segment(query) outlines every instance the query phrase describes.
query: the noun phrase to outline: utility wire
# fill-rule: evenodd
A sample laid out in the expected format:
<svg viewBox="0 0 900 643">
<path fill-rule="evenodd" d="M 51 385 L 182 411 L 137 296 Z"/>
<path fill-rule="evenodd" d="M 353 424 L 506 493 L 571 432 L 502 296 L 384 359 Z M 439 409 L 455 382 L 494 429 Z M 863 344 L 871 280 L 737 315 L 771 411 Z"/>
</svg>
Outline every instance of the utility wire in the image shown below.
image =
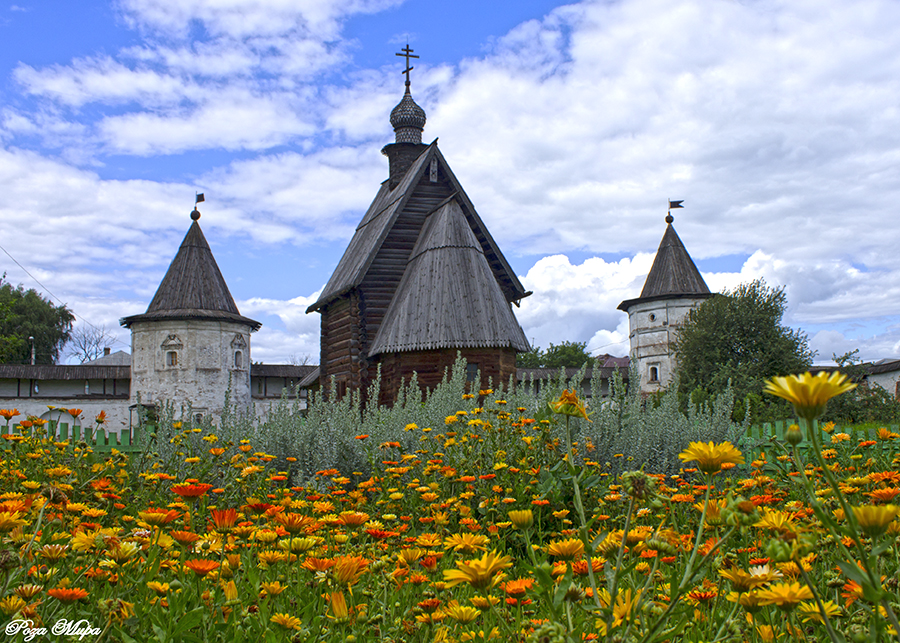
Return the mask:
<svg viewBox="0 0 900 643">
<path fill-rule="evenodd" d="M 14 257 L 0 244 L 0 249 L 21 269 L 36 283 L 47 293 L 64 307 L 68 308 L 68 304 L 64 302 L 44 285 L 33 275 Z M 120 344 L 127 347 L 127 344 L 116 337 L 110 335 L 103 329 L 96 326 L 81 315 L 76 315 L 78 319 L 92 328 L 96 331 L 110 337 L 114 343 Z"/>
</svg>

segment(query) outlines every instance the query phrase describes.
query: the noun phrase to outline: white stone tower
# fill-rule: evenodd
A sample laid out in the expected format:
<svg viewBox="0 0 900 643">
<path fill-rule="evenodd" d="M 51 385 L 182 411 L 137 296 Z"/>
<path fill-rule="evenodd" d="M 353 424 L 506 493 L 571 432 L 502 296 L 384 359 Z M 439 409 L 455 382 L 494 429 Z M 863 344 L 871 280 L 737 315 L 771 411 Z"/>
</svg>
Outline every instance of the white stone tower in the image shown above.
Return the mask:
<svg viewBox="0 0 900 643">
<path fill-rule="evenodd" d="M 673 376 L 677 364 L 672 346 L 677 337 L 677 330 L 691 309 L 695 308 L 712 295 L 672 225 L 674 220 L 670 212 L 666 217 L 667 226 L 652 266 L 639 297 L 621 302 L 618 308 L 626 312 L 629 318 L 630 357 L 640 377 L 641 392 L 655 392 L 666 388 Z M 677 202 L 671 207 L 682 207 Z"/>
<path fill-rule="evenodd" d="M 226 393 L 230 387 L 231 401 L 240 408 L 249 410 L 251 403 L 250 376 L 250 334 L 262 324 L 240 315 L 198 222 L 201 214 L 196 209 L 191 212 L 192 224 L 146 312 L 124 318 L 119 322 L 132 331 L 131 403 L 158 407 L 168 402 L 174 405 L 177 412 L 190 405 L 195 415 L 211 415 L 216 418 L 222 414 Z"/>
</svg>

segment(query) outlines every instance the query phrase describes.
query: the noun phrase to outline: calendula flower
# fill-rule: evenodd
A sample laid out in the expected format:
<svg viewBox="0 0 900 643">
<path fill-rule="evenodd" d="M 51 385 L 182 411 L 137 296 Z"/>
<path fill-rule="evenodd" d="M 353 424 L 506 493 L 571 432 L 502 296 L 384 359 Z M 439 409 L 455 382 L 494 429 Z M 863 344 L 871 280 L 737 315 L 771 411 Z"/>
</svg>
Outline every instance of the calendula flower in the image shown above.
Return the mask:
<svg viewBox="0 0 900 643">
<path fill-rule="evenodd" d="M 457 601 L 451 601 L 444 607 L 444 613 L 449 617 L 459 623 L 466 624 L 474 621 L 481 613 L 481 611 L 473 607 L 460 605 Z"/>
<path fill-rule="evenodd" d="M 828 373 L 823 371 L 814 376 L 808 372 L 801 375 L 792 375 L 785 377 L 774 377 L 766 383 L 765 392 L 787 400 L 793 404 L 795 410 L 799 416 L 811 421 L 820 416 L 824 411 L 828 400 L 840 394 L 853 389 L 857 385 L 847 381 L 849 376 L 836 372 Z"/>
<path fill-rule="evenodd" d="M 138 512 L 138 515 L 141 520 L 149 525 L 158 526 L 171 523 L 182 515 L 176 510 L 157 507 L 152 507 L 146 510 Z"/>
<path fill-rule="evenodd" d="M 211 509 L 211 515 L 214 523 L 217 530 L 221 532 L 226 532 L 231 530 L 234 526 L 238 517 L 237 510 L 233 508 L 223 510 Z"/>
<path fill-rule="evenodd" d="M 477 590 L 485 589 L 494 585 L 500 580 L 499 573 L 512 565 L 512 558 L 506 555 L 500 556 L 495 550 L 484 555 L 481 559 L 468 561 L 460 561 L 456 562 L 457 570 L 444 570 L 443 575 L 448 588 L 463 583 L 467 583 Z"/>
<path fill-rule="evenodd" d="M 270 619 L 271 622 L 287 630 L 300 630 L 303 622 L 297 617 L 284 613 L 275 613 Z"/>
<path fill-rule="evenodd" d="M 21 415 L 17 409 L 0 409 L 0 417 L 5 418 L 8 422 L 14 417 Z"/>
<path fill-rule="evenodd" d="M 558 400 L 549 404 L 550 409 L 555 413 L 569 416 L 580 417 L 586 420 L 590 421 L 585 405 L 578 397 L 575 391 L 566 389 L 561 394 Z"/>
<path fill-rule="evenodd" d="M 185 483 L 181 484 L 177 484 L 171 487 L 171 491 L 186 499 L 195 499 L 201 497 L 206 494 L 209 490 L 213 488 L 213 485 L 204 483 L 190 484 L 192 483 Z"/>
<path fill-rule="evenodd" d="M 579 539 L 573 538 L 560 541 L 551 542 L 548 549 L 548 553 L 552 556 L 557 557 L 563 560 L 571 560 L 580 559 L 583 555 L 585 550 L 584 543 Z"/>
<path fill-rule="evenodd" d="M 364 572 L 368 569 L 369 561 L 361 556 L 353 556 L 347 555 L 334 557 L 334 566 L 332 570 L 332 574 L 338 583 L 350 586 L 356 583 Z"/>
<path fill-rule="evenodd" d="M 201 578 L 214 571 L 220 567 L 220 563 L 211 560 L 203 559 L 193 559 L 185 562 L 184 564 L 185 568 L 192 571 Z"/>
<path fill-rule="evenodd" d="M 802 602 L 797 610 L 804 623 L 809 622 L 814 620 L 818 622 L 824 622 L 823 614 L 818 605 L 814 602 Z M 842 612 L 841 608 L 832 601 L 825 601 L 822 605 L 825 615 L 829 617 L 833 617 L 840 616 Z"/>
<path fill-rule="evenodd" d="M 12 616 L 23 609 L 27 604 L 25 600 L 18 596 L 11 595 L 0 600 L 0 611 L 7 616 Z"/>
<path fill-rule="evenodd" d="M 64 603 L 71 603 L 82 599 L 88 596 L 88 591 L 81 588 L 68 588 L 58 587 L 47 591 L 48 596 L 50 596 Z"/>
<path fill-rule="evenodd" d="M 863 533 L 871 537 L 879 536 L 884 533 L 888 526 L 900 513 L 900 506 L 889 504 L 887 505 L 852 507 L 852 511 Z"/>
<path fill-rule="evenodd" d="M 758 590 L 757 594 L 760 600 L 760 605 L 775 605 L 780 609 L 784 611 L 791 611 L 803 601 L 809 600 L 813 599 L 813 595 L 809 587 L 796 581 L 795 583 L 780 583 L 772 585 L 766 589 Z"/>
<path fill-rule="evenodd" d="M 744 463 L 744 459 L 740 451 L 727 441 L 718 444 L 698 442 L 691 442 L 688 448 L 679 454 L 679 459 L 686 463 L 696 461 L 698 469 L 708 474 L 713 474 L 718 472 L 727 464 L 735 465 Z"/>
<path fill-rule="evenodd" d="M 334 619 L 338 622 L 346 622 L 349 618 L 349 609 L 344 595 L 342 591 L 332 592 L 329 596 L 329 600 L 331 613 L 326 616 Z"/>
<path fill-rule="evenodd" d="M 462 533 L 449 536 L 444 539 L 444 548 L 451 549 L 467 553 L 473 553 L 479 550 L 486 551 L 486 545 L 489 541 L 488 537 L 483 535 L 467 533 Z"/>
<path fill-rule="evenodd" d="M 511 510 L 507 513 L 510 520 L 516 528 L 523 529 L 530 527 L 533 523 L 533 512 L 529 508 L 524 510 Z"/>
</svg>

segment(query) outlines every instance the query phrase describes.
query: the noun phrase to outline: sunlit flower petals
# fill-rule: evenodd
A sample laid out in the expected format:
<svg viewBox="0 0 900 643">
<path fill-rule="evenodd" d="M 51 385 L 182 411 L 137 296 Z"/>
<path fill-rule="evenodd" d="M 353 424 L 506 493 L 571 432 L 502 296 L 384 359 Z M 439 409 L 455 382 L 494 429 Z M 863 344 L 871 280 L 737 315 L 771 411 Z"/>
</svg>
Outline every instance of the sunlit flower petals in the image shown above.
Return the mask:
<svg viewBox="0 0 900 643">
<path fill-rule="evenodd" d="M 686 463 L 696 461 L 699 469 L 705 473 L 710 474 L 719 472 L 725 464 L 729 463 L 735 465 L 745 463 L 742 453 L 727 440 L 719 444 L 698 442 L 691 442 L 687 448 L 678 455 L 679 459 Z"/>
<path fill-rule="evenodd" d="M 800 602 L 812 599 L 813 595 L 809 587 L 796 581 L 795 583 L 779 583 L 758 591 L 758 595 L 761 605 L 775 605 L 780 609 L 787 611 L 794 609 Z"/>
<path fill-rule="evenodd" d="M 767 382 L 764 391 L 770 394 L 787 400 L 792 403 L 798 415 L 810 421 L 821 415 L 824 411 L 827 403 L 831 398 L 855 388 L 856 384 L 848 382 L 848 376 L 837 371 L 830 373 L 823 371 L 814 376 L 810 372 L 800 375 L 792 375 L 785 377 L 775 377 Z"/>
<path fill-rule="evenodd" d="M 512 558 L 507 555 L 500 556 L 495 550 L 486 554 L 479 559 L 468 561 L 460 561 L 456 562 L 457 570 L 444 570 L 443 575 L 448 587 L 452 587 L 462 583 L 467 583 L 476 589 L 481 590 L 495 585 L 500 579 L 499 573 L 512 565 Z"/>
<path fill-rule="evenodd" d="M 900 513 L 900 505 L 887 505 L 852 507 L 852 512 L 864 534 L 874 537 L 883 534 L 889 525 Z"/>
<path fill-rule="evenodd" d="M 80 588 L 67 588 L 60 587 L 47 590 L 47 595 L 56 599 L 64 603 L 71 603 L 87 597 L 89 593 L 87 590 Z"/>
<path fill-rule="evenodd" d="M 286 630 L 299 630 L 302 626 L 302 622 L 300 618 L 284 613 L 275 613 L 270 619 L 270 621 Z"/>
</svg>

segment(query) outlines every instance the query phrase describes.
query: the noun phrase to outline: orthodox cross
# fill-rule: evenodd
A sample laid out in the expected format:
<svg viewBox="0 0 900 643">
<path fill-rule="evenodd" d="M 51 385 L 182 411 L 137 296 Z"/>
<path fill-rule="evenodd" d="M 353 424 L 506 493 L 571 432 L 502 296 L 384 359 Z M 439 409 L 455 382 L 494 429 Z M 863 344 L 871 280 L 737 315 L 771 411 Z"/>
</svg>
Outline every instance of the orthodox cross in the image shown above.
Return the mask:
<svg viewBox="0 0 900 643">
<path fill-rule="evenodd" d="M 412 54 L 413 50 L 412 50 L 407 43 L 406 47 L 400 53 L 396 53 L 397 56 L 402 56 L 406 58 L 406 69 L 402 73 L 406 74 L 406 79 L 405 84 L 408 89 L 410 85 L 410 80 L 409 73 L 414 67 L 409 66 L 410 58 L 418 59 L 420 57 Z"/>
</svg>

